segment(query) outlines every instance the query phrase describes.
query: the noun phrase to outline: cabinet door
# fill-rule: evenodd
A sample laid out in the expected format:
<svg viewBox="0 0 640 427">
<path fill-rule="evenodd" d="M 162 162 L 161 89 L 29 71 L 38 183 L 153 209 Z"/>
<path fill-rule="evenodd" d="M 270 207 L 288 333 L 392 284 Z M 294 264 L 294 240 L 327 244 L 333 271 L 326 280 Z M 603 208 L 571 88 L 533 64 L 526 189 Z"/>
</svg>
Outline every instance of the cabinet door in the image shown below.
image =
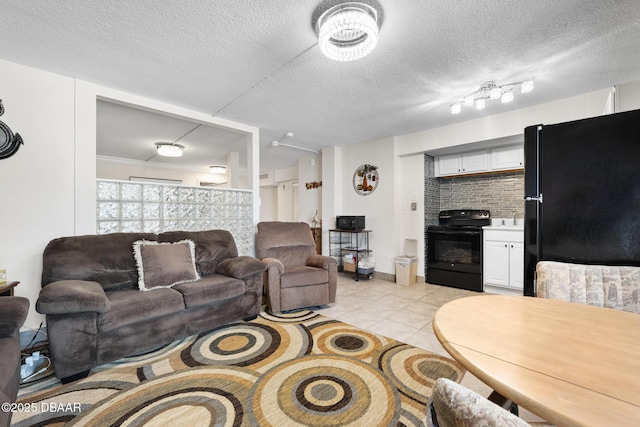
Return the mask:
<svg viewBox="0 0 640 427">
<path fill-rule="evenodd" d="M 509 256 L 509 285 L 514 288 L 524 289 L 524 243 L 509 243 L 510 247 Z"/>
<path fill-rule="evenodd" d="M 483 279 L 484 283 L 502 286 L 509 286 L 509 243 L 501 241 L 485 241 L 483 255 Z"/>
<path fill-rule="evenodd" d="M 462 172 L 466 173 L 484 171 L 488 171 L 487 156 L 487 150 L 467 153 L 462 154 Z"/>
<path fill-rule="evenodd" d="M 438 159 L 438 176 L 443 175 L 456 175 L 460 173 L 461 169 L 461 154 L 455 154 L 453 155 L 440 156 Z"/>
<path fill-rule="evenodd" d="M 491 151 L 491 164 L 490 166 L 492 170 L 500 170 L 519 169 L 524 167 L 524 150 L 523 146 L 510 146 L 493 149 Z"/>
</svg>

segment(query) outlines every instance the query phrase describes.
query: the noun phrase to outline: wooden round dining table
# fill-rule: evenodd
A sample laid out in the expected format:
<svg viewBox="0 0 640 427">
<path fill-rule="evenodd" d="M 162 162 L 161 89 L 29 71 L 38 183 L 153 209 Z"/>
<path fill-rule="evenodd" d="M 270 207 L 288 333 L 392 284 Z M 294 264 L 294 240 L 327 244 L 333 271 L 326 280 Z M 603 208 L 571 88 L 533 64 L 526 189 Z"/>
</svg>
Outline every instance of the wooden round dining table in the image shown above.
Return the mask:
<svg viewBox="0 0 640 427">
<path fill-rule="evenodd" d="M 501 395 L 557 426 L 640 426 L 640 314 L 570 302 L 543 298 L 481 294 L 452 301 L 442 306 L 434 315 L 433 330 L 444 348 L 466 369 Z"/>
</svg>

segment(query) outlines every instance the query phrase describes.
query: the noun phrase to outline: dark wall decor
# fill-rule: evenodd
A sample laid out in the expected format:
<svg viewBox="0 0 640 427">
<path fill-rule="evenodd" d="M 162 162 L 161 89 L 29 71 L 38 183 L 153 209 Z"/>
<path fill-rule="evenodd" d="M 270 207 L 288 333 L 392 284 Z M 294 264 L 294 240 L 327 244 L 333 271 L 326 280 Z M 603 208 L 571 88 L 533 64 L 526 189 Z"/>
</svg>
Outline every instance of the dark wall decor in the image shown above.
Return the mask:
<svg viewBox="0 0 640 427">
<path fill-rule="evenodd" d="M 23 143 L 21 136 L 16 132 L 15 136 L 11 130 L 4 122 L 0 121 L 0 159 L 8 158 L 14 155 L 18 150 Z M 0 116 L 4 115 L 4 107 L 0 99 Z"/>
</svg>

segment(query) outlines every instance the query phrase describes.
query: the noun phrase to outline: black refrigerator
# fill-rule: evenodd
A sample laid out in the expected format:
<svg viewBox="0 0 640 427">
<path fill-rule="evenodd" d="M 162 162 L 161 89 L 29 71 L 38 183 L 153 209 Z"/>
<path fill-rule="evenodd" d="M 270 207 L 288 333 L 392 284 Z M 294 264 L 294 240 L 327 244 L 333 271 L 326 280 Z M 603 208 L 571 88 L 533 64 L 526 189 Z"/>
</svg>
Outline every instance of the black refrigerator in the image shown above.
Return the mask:
<svg viewBox="0 0 640 427">
<path fill-rule="evenodd" d="M 525 260 L 524 295 L 535 296 L 535 266 L 539 259 L 589 264 L 640 265 L 640 110 L 619 113 L 559 124 L 530 126 L 525 129 Z"/>
</svg>

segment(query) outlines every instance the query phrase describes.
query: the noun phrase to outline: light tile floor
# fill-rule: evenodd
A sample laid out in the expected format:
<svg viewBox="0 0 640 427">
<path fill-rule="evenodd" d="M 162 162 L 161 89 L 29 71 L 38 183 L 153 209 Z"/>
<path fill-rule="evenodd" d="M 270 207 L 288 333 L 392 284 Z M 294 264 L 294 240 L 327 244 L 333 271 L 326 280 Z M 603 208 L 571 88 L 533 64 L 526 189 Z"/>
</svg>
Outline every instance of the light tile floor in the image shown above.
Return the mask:
<svg viewBox="0 0 640 427">
<path fill-rule="evenodd" d="M 475 295 L 479 293 L 449 287 L 420 283 L 409 286 L 399 285 L 393 282 L 375 279 L 355 281 L 352 275 L 339 273 L 337 290 L 336 303 L 321 307 L 315 311 L 326 316 L 358 327 L 444 356 L 451 357 L 441 345 L 433 332 L 432 319 L 438 308 L 445 303 L 458 298 Z M 462 384 L 484 396 L 488 396 L 492 390 L 485 384 L 467 372 L 462 380 Z M 541 421 L 538 417 L 520 407 L 520 417 L 527 421 Z"/>
</svg>

